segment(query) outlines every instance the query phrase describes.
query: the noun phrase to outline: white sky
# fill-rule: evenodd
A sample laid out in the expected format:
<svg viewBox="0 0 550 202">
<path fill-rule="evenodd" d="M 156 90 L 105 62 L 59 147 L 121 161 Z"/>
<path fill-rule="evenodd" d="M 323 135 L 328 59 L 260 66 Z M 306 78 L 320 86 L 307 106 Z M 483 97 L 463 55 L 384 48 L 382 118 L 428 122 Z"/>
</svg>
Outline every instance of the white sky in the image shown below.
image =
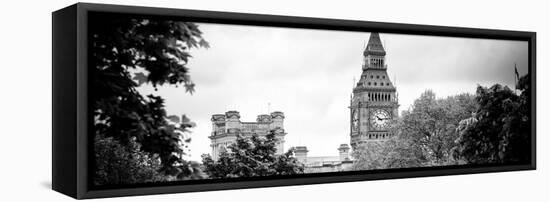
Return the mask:
<svg viewBox="0 0 550 202">
<path fill-rule="evenodd" d="M 293 146 L 305 145 L 309 150 L 308 156 L 337 156 L 337 146 L 343 143 L 349 144 L 349 105 L 353 79 L 360 77 L 363 49 L 371 33 L 248 26 L 209 24 L 200 23 L 199 29 L 203 31 L 204 37 L 211 45 L 211 49 L 192 49 L 192 57 L 188 65 L 192 79 L 196 84 L 196 92 L 190 96 L 182 87 L 162 86 L 156 92 L 149 86 L 140 87 L 139 91 L 145 94 L 161 95 L 166 101 L 166 108 L 169 115 L 178 115 L 185 114 L 198 125 L 192 129 L 191 155 L 190 159 L 199 160 L 201 154 L 211 152 L 209 136 L 212 128 L 210 120 L 212 114 L 221 113 L 230 110 L 238 110 L 241 114 L 241 121 L 255 121 L 257 114 L 268 113 L 268 103 L 271 103 L 271 111 L 283 111 L 286 117 L 285 122 L 286 137 L 285 150 Z M 514 80 L 514 63 L 517 63 L 519 74 L 523 75 L 527 73 L 527 42 L 392 34 L 379 33 L 387 51 L 388 74 L 398 89 L 400 107 L 399 111 L 407 109 L 420 94 L 427 89 L 432 89 L 439 98 L 465 92 L 474 93 L 477 85 L 505 84 L 513 88 Z"/>
</svg>

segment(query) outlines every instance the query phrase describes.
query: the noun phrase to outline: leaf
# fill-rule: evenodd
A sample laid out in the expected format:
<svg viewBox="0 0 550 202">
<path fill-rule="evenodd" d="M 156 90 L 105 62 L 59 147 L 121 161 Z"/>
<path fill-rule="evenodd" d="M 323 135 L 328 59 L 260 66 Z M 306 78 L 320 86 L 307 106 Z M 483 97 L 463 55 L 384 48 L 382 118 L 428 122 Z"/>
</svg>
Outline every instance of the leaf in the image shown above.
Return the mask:
<svg viewBox="0 0 550 202">
<path fill-rule="evenodd" d="M 173 115 L 171 115 L 167 117 L 167 119 L 175 123 L 180 123 L 180 119 L 179 116 Z"/>
<path fill-rule="evenodd" d="M 134 74 L 133 80 L 137 81 L 138 85 L 138 86 L 142 84 L 147 82 L 148 81 L 148 77 L 143 73 L 142 72 L 138 72 Z"/>
</svg>

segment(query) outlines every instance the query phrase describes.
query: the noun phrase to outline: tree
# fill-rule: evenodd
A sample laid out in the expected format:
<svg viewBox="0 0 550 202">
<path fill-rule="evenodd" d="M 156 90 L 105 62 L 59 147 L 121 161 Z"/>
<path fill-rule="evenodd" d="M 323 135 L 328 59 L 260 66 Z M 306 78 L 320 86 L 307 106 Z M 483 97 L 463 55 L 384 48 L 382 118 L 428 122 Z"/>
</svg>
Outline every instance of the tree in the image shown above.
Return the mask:
<svg viewBox="0 0 550 202">
<path fill-rule="evenodd" d="M 384 164 L 384 157 L 387 153 L 386 149 L 392 146 L 386 142 L 374 141 L 376 142 L 368 142 L 363 144 L 356 148 L 352 154 L 355 160 L 352 169 L 355 170 L 364 170 L 385 169 L 389 167 Z"/>
<path fill-rule="evenodd" d="M 384 141 L 378 141 L 368 142 L 359 146 L 359 147 L 354 150 L 353 155 L 355 160 L 352 169 L 355 170 L 363 170 L 386 169 L 399 168 L 420 167 L 425 160 L 419 147 L 414 147 L 413 140 L 411 137 L 406 135 L 399 130 L 402 124 L 401 120 L 398 120 L 391 123 L 390 129 L 395 135 L 389 139 Z"/>
<path fill-rule="evenodd" d="M 291 150 L 281 155 L 276 155 L 276 145 L 278 140 L 276 137 L 276 131 L 272 130 L 264 138 L 257 135 L 248 138 L 238 135 L 236 142 L 228 147 L 229 151 L 222 152 L 217 161 L 213 160 L 209 154 L 202 155 L 205 172 L 212 178 L 224 178 L 249 177 L 279 175 L 290 175 L 303 173 L 304 169 L 303 165 L 297 159 L 293 157 L 293 151 Z"/>
<path fill-rule="evenodd" d="M 477 105 L 472 95 L 468 94 L 461 94 L 454 96 L 450 96 L 443 99 L 436 99 L 435 95 L 432 91 L 428 90 L 421 95 L 414 103 L 411 110 L 404 111 L 402 115 L 402 123 L 399 128 L 401 133 L 412 138 L 411 147 L 417 147 L 422 151 L 423 159 L 427 159 L 423 164 L 430 165 L 441 165 L 454 164 L 452 156 L 452 150 L 456 145 L 455 141 L 458 137 L 458 133 L 455 130 L 460 121 L 470 116 L 475 110 Z"/>
<path fill-rule="evenodd" d="M 460 134 L 457 149 L 457 157 L 463 159 L 469 163 L 476 164 L 499 163 L 528 163 L 530 160 L 530 138 L 531 130 L 529 116 L 530 118 L 530 101 L 529 74 L 519 79 L 518 88 L 522 91 L 519 96 L 507 87 L 497 84 L 489 88 L 478 86 L 476 100 L 479 104 L 479 107 L 474 115 L 469 118 L 464 120 L 461 125 L 457 130 Z"/>
<path fill-rule="evenodd" d="M 202 34 L 195 23 L 156 19 L 148 19 L 124 17 L 98 13 L 90 15 L 89 62 L 92 87 L 91 92 L 94 121 L 94 128 L 99 139 L 111 138 L 121 145 L 129 146 L 133 140 L 141 145 L 140 150 L 159 157 L 162 165 L 160 170 L 166 174 L 177 175 L 181 173 L 179 167 L 187 163 L 180 157 L 184 152 L 181 148 L 182 141 L 181 134 L 194 125 L 189 122 L 178 124 L 169 124 L 164 106 L 164 100 L 160 96 L 140 94 L 135 88 L 146 83 L 156 87 L 162 85 L 184 86 L 186 92 L 192 93 L 194 89 L 194 84 L 191 80 L 187 63 L 190 57 L 189 48 L 208 47 L 208 43 L 202 38 Z"/>
<path fill-rule="evenodd" d="M 459 137 L 455 127 L 459 126 L 460 121 L 470 116 L 478 108 L 473 95 L 467 94 L 461 94 L 438 99 L 433 91 L 427 90 L 417 99 L 414 102 L 410 109 L 403 111 L 401 117 L 392 123 L 390 129 L 395 135 L 388 140 L 374 142 L 370 142 L 358 147 L 354 153 L 355 162 L 354 169 L 359 170 L 401 168 L 427 166 L 439 166 L 460 163 L 455 160 L 452 155 L 457 143 L 454 141 Z"/>
<path fill-rule="evenodd" d="M 156 156 L 152 156 L 140 150 L 140 145 L 135 140 L 135 138 L 131 138 L 126 146 L 121 145 L 119 142 L 111 137 L 107 138 L 102 138 L 96 137 L 94 142 L 95 158 L 95 164 L 97 169 L 94 170 L 95 174 L 94 183 L 95 185 L 116 184 L 127 184 L 162 181 L 165 180 L 163 176 L 159 174 L 157 170 L 161 167 L 160 159 Z"/>
</svg>

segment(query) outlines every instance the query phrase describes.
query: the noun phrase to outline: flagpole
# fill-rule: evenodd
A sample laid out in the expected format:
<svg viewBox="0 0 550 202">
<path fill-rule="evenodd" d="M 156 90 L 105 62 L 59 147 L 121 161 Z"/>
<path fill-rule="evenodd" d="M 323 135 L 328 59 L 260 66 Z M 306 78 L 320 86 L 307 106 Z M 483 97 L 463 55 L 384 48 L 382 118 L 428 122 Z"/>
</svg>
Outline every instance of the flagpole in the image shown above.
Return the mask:
<svg viewBox="0 0 550 202">
<path fill-rule="evenodd" d="M 514 74 L 515 86 L 514 91 L 516 95 L 517 93 L 518 86 L 519 74 L 517 70 L 517 63 L 515 63 L 514 68 Z"/>
</svg>

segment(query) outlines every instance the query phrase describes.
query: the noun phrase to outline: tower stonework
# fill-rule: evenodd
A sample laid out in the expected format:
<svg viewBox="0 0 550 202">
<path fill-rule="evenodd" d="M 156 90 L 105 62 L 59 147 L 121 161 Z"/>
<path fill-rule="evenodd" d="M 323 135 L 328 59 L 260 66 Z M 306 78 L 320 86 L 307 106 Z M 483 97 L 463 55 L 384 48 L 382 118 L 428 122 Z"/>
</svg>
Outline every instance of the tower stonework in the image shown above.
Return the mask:
<svg viewBox="0 0 550 202">
<path fill-rule="evenodd" d="M 378 141 L 387 139 L 393 135 L 389 128 L 391 122 L 397 118 L 399 105 L 396 88 L 390 79 L 387 73 L 386 54 L 378 33 L 374 32 L 370 35 L 368 43 L 363 53 L 363 58 L 362 73 L 358 82 L 354 83 L 353 92 L 350 102 L 350 143 L 353 149 L 362 144 L 371 141 Z"/>
<path fill-rule="evenodd" d="M 211 140 L 212 156 L 213 160 L 217 160 L 221 152 L 227 151 L 227 147 L 236 142 L 237 137 L 239 134 L 245 137 L 251 137 L 252 135 L 265 136 L 272 130 L 275 130 L 277 139 L 279 140 L 276 147 L 277 149 L 277 154 L 283 154 L 284 150 L 284 138 L 286 134 L 284 130 L 284 113 L 282 112 L 276 111 L 269 114 L 264 114 L 258 115 L 255 122 L 242 122 L 240 119 L 240 113 L 237 111 L 228 111 L 224 114 L 214 114 L 211 119 L 212 123 L 212 131 L 209 137 Z"/>
</svg>

